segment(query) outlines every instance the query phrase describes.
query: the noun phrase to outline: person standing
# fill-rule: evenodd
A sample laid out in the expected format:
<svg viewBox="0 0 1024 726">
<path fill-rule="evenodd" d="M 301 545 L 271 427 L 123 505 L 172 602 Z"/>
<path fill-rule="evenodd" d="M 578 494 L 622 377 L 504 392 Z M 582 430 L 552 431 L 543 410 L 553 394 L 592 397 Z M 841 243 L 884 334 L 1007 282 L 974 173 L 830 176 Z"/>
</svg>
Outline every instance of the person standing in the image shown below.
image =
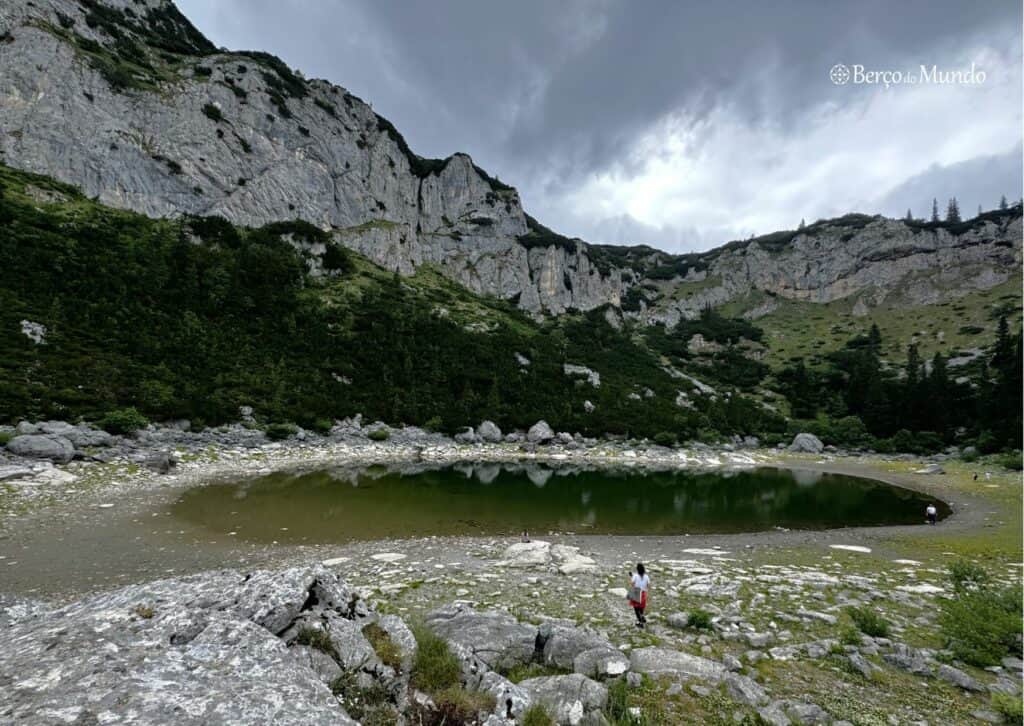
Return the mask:
<svg viewBox="0 0 1024 726">
<path fill-rule="evenodd" d="M 933 503 L 929 503 L 926 508 L 926 516 L 927 522 L 931 525 L 935 525 L 937 520 L 937 509 Z"/>
<path fill-rule="evenodd" d="M 636 625 L 639 629 L 643 629 L 646 623 L 645 611 L 647 604 L 648 593 L 650 584 L 650 579 L 646 572 L 643 563 L 637 563 L 636 572 L 630 572 L 630 587 L 628 595 L 629 604 L 633 608 L 637 620 Z"/>
</svg>

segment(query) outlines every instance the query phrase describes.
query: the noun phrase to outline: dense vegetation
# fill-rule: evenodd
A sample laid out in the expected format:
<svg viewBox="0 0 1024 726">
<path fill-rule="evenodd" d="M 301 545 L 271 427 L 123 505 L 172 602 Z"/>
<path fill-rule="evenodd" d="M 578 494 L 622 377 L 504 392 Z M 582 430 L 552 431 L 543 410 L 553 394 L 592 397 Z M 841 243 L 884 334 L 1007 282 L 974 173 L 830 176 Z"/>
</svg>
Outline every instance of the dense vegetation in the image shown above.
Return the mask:
<svg viewBox="0 0 1024 726">
<path fill-rule="evenodd" d="M 908 347 L 905 365 L 901 371 L 883 366 L 880 356 L 882 337 L 874 325 L 868 335 L 852 338 L 843 349 L 827 355 L 827 366 L 811 369 L 800 361 L 779 373 L 780 388 L 789 399 L 795 419 L 813 419 L 802 426 L 834 444 L 853 446 L 869 446 L 882 450 L 931 452 L 950 444 L 974 444 L 982 453 L 1021 448 L 1022 335 L 1010 333 L 1005 315 L 999 319 L 996 344 L 971 367 L 958 369 L 958 376 L 951 375 L 946 357 L 938 353 L 928 362 L 922 360 L 914 343 Z"/>
<path fill-rule="evenodd" d="M 188 418 L 198 425 L 236 420 L 240 405 L 252 406 L 263 423 L 292 422 L 309 427 L 358 412 L 393 423 L 426 423 L 449 432 L 489 417 L 504 428 L 526 427 L 543 417 L 559 430 L 677 438 L 783 430 L 784 421 L 743 396 L 695 399 L 692 409 L 676 406 L 676 394 L 691 384 L 672 378 L 646 346 L 606 323 L 601 310 L 539 325 L 505 302 L 481 299 L 429 273 L 404 281 L 331 243 L 326 233 L 304 222 L 275 223 L 259 229 L 239 229 L 216 217 L 158 221 L 97 205 L 65 185 L 0 167 L 4 191 L 0 203 L 0 256 L 7 261 L 0 273 L 0 419 L 101 417 L 132 405 L 149 420 Z M 330 274 L 316 279 L 306 273 L 308 259 L 289 240 L 328 243 L 321 264 Z M 600 387 L 565 376 L 564 363 L 589 366 L 603 374 Z M 38 345 L 21 332 L 21 320 L 45 325 L 46 342 Z M 39 204 L 29 196 L 33 190 L 65 196 L 59 203 Z"/>
<path fill-rule="evenodd" d="M 407 280 L 388 273 L 333 242 L 329 233 L 298 219 L 245 230 L 216 217 L 157 220 L 101 206 L 62 183 L 0 167 L 0 258 L 0 421 L 47 418 L 103 420 L 113 427 L 136 427 L 139 421 L 189 418 L 198 427 L 236 420 L 240 406 L 249 406 L 275 436 L 289 436 L 295 424 L 324 430 L 334 419 L 358 413 L 394 424 L 411 423 L 451 432 L 490 418 L 503 428 L 525 428 L 543 417 L 557 430 L 653 438 L 660 443 L 754 434 L 777 442 L 796 428 L 813 431 L 830 443 L 902 450 L 933 450 L 949 443 L 975 443 L 983 453 L 1020 447 L 1021 340 L 1002 324 L 995 349 L 975 366 L 972 383 L 954 382 L 941 355 L 925 366 L 912 347 L 905 372 L 887 369 L 880 360 L 877 329 L 829 356 L 827 366 L 807 367 L 801 361 L 773 375 L 756 354 L 762 331 L 750 322 L 727 318 L 712 310 L 673 328 L 609 325 L 604 308 L 538 323 L 504 301 L 478 297 L 427 269 Z M 564 373 L 564 364 L 589 367 L 600 374 L 600 385 Z M 45 343 L 36 343 L 22 329 L 24 321 L 45 326 Z M 772 387 L 786 395 L 797 423 L 787 422 Z M 697 333 L 709 344 L 697 352 L 687 346 Z M 681 371 L 715 387 L 704 391 Z M 327 248 L 315 259 L 309 250 Z"/>
</svg>

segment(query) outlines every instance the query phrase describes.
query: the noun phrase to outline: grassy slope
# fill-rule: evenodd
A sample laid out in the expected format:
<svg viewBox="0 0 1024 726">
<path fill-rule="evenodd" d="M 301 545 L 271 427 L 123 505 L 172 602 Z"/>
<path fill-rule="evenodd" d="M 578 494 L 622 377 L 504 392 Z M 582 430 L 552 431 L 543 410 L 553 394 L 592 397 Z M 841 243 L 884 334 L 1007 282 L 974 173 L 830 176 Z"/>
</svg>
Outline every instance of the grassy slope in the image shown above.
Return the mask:
<svg viewBox="0 0 1024 726">
<path fill-rule="evenodd" d="M 1021 293 L 1019 280 L 1011 280 L 988 290 L 975 291 L 960 298 L 933 305 L 905 306 L 881 305 L 866 316 L 857 317 L 852 314 L 853 299 L 845 299 L 823 304 L 795 301 L 776 298 L 777 309 L 753 322 L 765 330 L 764 342 L 769 351 L 768 362 L 774 366 L 785 365 L 794 355 L 813 361 L 814 357 L 840 348 L 847 341 L 859 334 L 866 334 L 873 322 L 879 326 L 883 341 L 882 357 L 896 364 L 903 364 L 908 344 L 917 342 L 923 356 L 930 357 L 937 352 L 949 356 L 958 351 L 989 346 L 994 341 L 999 312 L 1004 310 L 1010 313 L 1010 330 L 1019 328 L 1021 323 Z M 738 315 L 765 300 L 764 294 L 756 293 L 745 299 L 731 302 L 721 308 L 724 314 Z M 971 331 L 971 327 L 982 328 L 981 332 Z"/>
</svg>

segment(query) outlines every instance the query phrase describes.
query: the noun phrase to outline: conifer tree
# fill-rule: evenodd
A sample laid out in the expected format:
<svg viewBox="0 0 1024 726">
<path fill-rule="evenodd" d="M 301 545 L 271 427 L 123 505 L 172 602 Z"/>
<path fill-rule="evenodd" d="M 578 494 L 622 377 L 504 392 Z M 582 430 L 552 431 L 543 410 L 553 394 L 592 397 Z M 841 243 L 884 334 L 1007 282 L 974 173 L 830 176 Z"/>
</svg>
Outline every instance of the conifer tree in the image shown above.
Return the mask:
<svg viewBox="0 0 1024 726">
<path fill-rule="evenodd" d="M 931 222 L 936 223 L 940 221 L 938 209 L 937 199 L 933 197 L 933 204 L 932 209 Z"/>
<path fill-rule="evenodd" d="M 960 211 L 959 213 L 958 203 L 955 197 L 952 197 L 948 203 L 946 217 L 946 222 L 957 223 L 961 221 Z"/>
<path fill-rule="evenodd" d="M 913 220 L 912 212 L 910 208 L 908 208 L 904 219 L 907 222 L 912 222 Z"/>
<path fill-rule="evenodd" d="M 1008 208 L 1008 203 L 1005 195 L 1002 195 L 999 204 L 999 209 L 1002 211 L 1006 211 Z"/>
</svg>

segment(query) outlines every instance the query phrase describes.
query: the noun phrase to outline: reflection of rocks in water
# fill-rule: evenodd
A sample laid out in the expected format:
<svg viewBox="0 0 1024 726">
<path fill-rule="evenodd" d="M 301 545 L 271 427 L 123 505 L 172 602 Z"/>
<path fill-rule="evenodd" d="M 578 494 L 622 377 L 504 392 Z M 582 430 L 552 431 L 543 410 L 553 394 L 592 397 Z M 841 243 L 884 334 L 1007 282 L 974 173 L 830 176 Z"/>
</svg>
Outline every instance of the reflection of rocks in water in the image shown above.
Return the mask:
<svg viewBox="0 0 1024 726">
<path fill-rule="evenodd" d="M 592 498 L 592 492 L 588 490 L 581 492 L 581 503 L 584 507 L 588 506 Z"/>
<path fill-rule="evenodd" d="M 554 472 L 550 469 L 545 467 L 530 466 L 525 470 L 526 475 L 533 484 L 539 488 L 543 488 L 552 476 Z"/>
<path fill-rule="evenodd" d="M 822 477 L 822 473 L 817 471 L 807 470 L 795 469 L 790 472 L 793 479 L 798 486 L 805 487 L 812 487 L 818 484 Z"/>
<path fill-rule="evenodd" d="M 478 466 L 475 473 L 477 478 L 483 485 L 491 484 L 499 475 L 502 469 L 500 465 L 494 464 Z"/>
<path fill-rule="evenodd" d="M 461 473 L 468 479 L 473 478 L 475 468 L 473 464 L 467 463 L 457 463 L 451 467 L 451 470 Z"/>
<path fill-rule="evenodd" d="M 249 493 L 249 486 L 240 486 L 233 492 L 233 498 L 239 500 L 245 499 Z"/>
<path fill-rule="evenodd" d="M 328 470 L 327 474 L 331 481 L 352 486 L 357 487 L 363 469 L 351 467 L 337 467 Z"/>
<path fill-rule="evenodd" d="M 686 504 L 687 498 L 686 494 L 682 491 L 678 491 L 673 497 L 673 510 L 679 513 L 683 512 Z"/>
</svg>

